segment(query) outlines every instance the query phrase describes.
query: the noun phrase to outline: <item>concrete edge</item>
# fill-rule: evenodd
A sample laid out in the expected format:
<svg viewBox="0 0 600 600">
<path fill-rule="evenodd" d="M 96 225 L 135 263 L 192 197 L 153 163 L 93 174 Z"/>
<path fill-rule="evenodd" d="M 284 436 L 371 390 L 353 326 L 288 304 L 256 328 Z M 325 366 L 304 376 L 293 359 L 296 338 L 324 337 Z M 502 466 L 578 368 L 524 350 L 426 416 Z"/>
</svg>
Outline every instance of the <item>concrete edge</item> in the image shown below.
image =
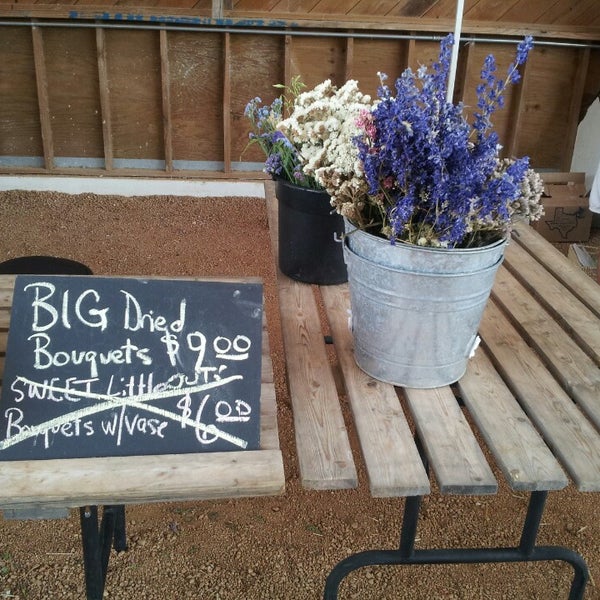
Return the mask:
<svg viewBox="0 0 600 600">
<path fill-rule="evenodd" d="M 96 177 L 36 176 L 16 176 L 0 176 L 0 191 L 16 190 L 35 191 L 51 191 L 70 194 L 92 193 L 101 195 L 144 196 L 160 195 L 196 197 L 265 197 L 264 182 L 260 181 L 246 182 L 242 181 L 210 180 L 151 179 L 131 178 Z"/>
</svg>

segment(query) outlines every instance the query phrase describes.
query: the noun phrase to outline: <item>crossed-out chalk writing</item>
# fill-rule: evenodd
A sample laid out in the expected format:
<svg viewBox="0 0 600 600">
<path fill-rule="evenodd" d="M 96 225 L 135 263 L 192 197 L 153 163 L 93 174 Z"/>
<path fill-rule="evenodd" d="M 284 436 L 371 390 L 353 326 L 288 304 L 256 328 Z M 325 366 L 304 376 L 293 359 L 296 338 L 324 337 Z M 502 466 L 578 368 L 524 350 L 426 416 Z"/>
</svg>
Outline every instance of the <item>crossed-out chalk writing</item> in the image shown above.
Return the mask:
<svg viewBox="0 0 600 600">
<path fill-rule="evenodd" d="M 22 427 L 20 432 L 0 442 L 0 450 L 4 449 L 33 437 L 38 436 L 48 430 L 76 420 L 82 420 L 88 416 L 113 409 L 117 406 L 124 408 L 128 406 L 137 408 L 189 426 L 207 434 L 224 439 L 237 446 L 243 448 L 248 445 L 245 441 L 220 430 L 214 425 L 206 425 L 198 420 L 147 404 L 150 401 L 176 397 L 183 394 L 187 396 L 219 387 L 235 380 L 242 379 L 238 374 L 218 381 L 182 389 L 168 390 L 131 397 L 122 398 L 80 390 L 69 392 L 73 396 L 101 401 L 102 403 L 73 411 L 61 416 L 33 426 Z M 70 390 L 45 384 L 48 389 L 57 393 L 63 394 Z M 17 379 L 33 386 L 37 383 L 23 377 L 18 377 Z"/>
</svg>

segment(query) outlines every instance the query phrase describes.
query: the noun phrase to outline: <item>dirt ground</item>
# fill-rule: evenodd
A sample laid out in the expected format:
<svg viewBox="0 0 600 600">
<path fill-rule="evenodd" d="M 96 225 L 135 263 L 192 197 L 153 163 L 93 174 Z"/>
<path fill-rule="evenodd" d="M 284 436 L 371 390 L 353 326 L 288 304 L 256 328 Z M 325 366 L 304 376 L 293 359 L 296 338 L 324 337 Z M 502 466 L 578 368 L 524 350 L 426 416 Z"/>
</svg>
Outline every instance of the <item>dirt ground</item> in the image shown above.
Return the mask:
<svg viewBox="0 0 600 600">
<path fill-rule="evenodd" d="M 98 275 L 185 276 L 209 275 L 256 276 L 263 278 L 278 402 L 279 429 L 286 470 L 286 491 L 281 497 L 127 506 L 128 551 L 110 555 L 106 599 L 316 600 L 321 597 L 326 576 L 337 561 L 358 550 L 397 547 L 403 500 L 370 498 L 356 440 L 352 439 L 361 484 L 358 490 L 318 492 L 303 490 L 299 484 L 289 395 L 286 387 L 279 317 L 264 201 L 254 198 L 199 199 L 166 197 L 131 198 L 2 191 L 0 195 L 0 260 L 22 255 L 53 254 L 85 262 Z M 519 565 L 388 567 L 363 569 L 347 578 L 341 589 L 340 599 L 380 600 L 461 599 L 527 600 L 567 598 L 571 574 L 570 568 L 560 563 Z M 85 598 L 78 511 L 73 511 L 69 519 L 49 521 L 0 521 L 0 599 L 65 600 Z M 495 497 L 441 497 L 436 490 L 424 500 L 417 547 L 464 546 L 516 546 L 528 497 L 508 490 L 499 475 L 500 491 Z M 600 599 L 600 526 L 597 518 L 600 495 L 577 493 L 572 486 L 549 497 L 539 543 L 564 545 L 582 553 L 590 566 L 592 579 L 585 600 Z"/>
</svg>

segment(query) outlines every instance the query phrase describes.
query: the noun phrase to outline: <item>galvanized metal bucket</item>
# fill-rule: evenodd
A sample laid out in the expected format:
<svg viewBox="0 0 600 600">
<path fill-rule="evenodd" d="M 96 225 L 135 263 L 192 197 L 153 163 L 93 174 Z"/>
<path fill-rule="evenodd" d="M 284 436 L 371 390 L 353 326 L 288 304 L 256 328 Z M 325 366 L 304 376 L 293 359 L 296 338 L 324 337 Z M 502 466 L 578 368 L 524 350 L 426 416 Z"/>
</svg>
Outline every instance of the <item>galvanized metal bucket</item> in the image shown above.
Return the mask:
<svg viewBox="0 0 600 600">
<path fill-rule="evenodd" d="M 464 250 L 452 250 L 416 247 L 408 244 L 392 244 L 360 230 L 345 235 L 344 254 L 348 271 L 355 359 L 359 367 L 376 379 L 404 387 L 431 388 L 453 383 L 465 373 L 469 357 L 478 342 L 477 330 L 494 281 L 495 274 L 502 261 L 506 241 L 502 240 L 490 246 Z"/>
</svg>

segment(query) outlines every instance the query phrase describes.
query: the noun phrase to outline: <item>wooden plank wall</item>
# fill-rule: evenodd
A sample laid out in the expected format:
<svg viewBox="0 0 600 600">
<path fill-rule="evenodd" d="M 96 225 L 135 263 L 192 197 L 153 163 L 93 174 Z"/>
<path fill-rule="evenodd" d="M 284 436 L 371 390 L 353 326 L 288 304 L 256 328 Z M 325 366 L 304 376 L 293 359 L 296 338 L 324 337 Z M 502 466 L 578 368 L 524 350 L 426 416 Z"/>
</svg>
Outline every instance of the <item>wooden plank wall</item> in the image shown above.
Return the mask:
<svg viewBox="0 0 600 600">
<path fill-rule="evenodd" d="M 307 27 L 342 29 L 378 29 L 397 30 L 400 26 L 412 31 L 450 31 L 453 27 L 457 4 L 456 0 L 181 0 L 70 0 L 59 3 L 52 0 L 0 0 L 0 15 L 8 17 L 67 19 L 96 19 L 122 21 L 178 23 L 183 24 L 230 24 L 262 26 Z M 600 32 L 600 13 L 597 0 L 464 0 L 463 32 L 493 35 L 500 33 L 520 35 L 527 31 L 533 35 L 557 39 L 598 39 Z"/>
<path fill-rule="evenodd" d="M 243 115 L 245 104 L 256 95 L 269 102 L 277 93 L 273 85 L 300 74 L 310 87 L 328 77 L 340 85 L 348 78 L 358 78 L 362 90 L 375 95 L 380 70 L 395 78 L 406 67 L 425 63 L 438 54 L 438 41 L 409 39 L 371 39 L 344 31 L 348 37 L 308 35 L 245 33 L 232 30 L 190 31 L 173 28 L 109 28 L 103 23 L 86 23 L 86 27 L 46 26 L 47 22 L 31 22 L 31 26 L 0 25 L 0 173 L 105 174 L 186 177 L 259 177 L 262 157 L 256 148 L 244 153 L 249 131 Z M 506 107 L 494 121 L 508 154 L 529 155 L 535 168 L 569 171 L 577 125 L 585 107 L 600 89 L 600 50 L 596 47 L 538 46 L 531 55 L 522 84 L 509 90 Z M 482 41 L 461 45 L 456 94 L 469 106 L 475 105 L 475 90 L 484 56 L 493 51 L 502 73 L 514 57 L 514 45 Z"/>
</svg>

